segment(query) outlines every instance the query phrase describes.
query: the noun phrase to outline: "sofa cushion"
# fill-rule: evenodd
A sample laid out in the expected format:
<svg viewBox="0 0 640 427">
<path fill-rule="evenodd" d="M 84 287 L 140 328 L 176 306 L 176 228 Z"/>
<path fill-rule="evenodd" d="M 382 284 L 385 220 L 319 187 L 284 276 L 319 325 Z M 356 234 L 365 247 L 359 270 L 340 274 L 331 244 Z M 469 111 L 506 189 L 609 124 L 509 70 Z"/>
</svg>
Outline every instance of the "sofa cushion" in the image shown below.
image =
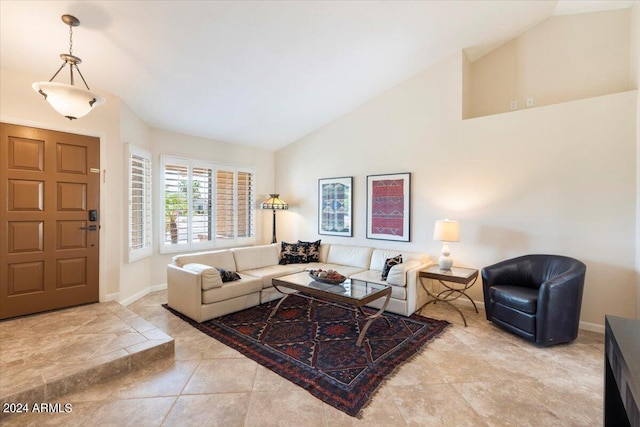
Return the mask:
<svg viewBox="0 0 640 427">
<path fill-rule="evenodd" d="M 382 271 L 386 259 L 394 257 L 401 254 L 404 262 L 416 260 L 422 263 L 428 262 L 428 256 L 425 254 L 413 252 L 409 252 L 396 250 L 382 249 L 374 249 L 371 255 L 371 262 L 368 269 Z"/>
<path fill-rule="evenodd" d="M 363 281 L 368 283 L 384 285 L 389 285 L 389 283 L 385 281 L 380 278 L 380 272 L 377 270 L 367 270 L 350 276 L 351 279 L 355 281 Z M 392 291 L 391 297 L 395 299 L 406 300 L 407 292 L 405 286 L 390 286 Z"/>
<path fill-rule="evenodd" d="M 306 255 L 306 262 L 319 262 L 320 251 L 321 239 L 313 242 L 309 242 L 303 241 L 298 240 L 298 246 L 304 248 Z"/>
<path fill-rule="evenodd" d="M 327 244 L 321 244 L 319 250 L 319 262 L 322 263 L 327 263 L 327 260 L 329 249 L 331 245 Z"/>
<path fill-rule="evenodd" d="M 386 280 L 390 270 L 394 266 L 402 263 L 402 255 L 399 255 L 394 257 L 386 259 L 386 260 L 381 273 L 381 279 Z"/>
<path fill-rule="evenodd" d="M 254 269 L 242 271 L 241 273 L 255 277 L 262 279 L 262 288 L 268 288 L 272 286 L 271 280 L 274 278 L 303 271 L 307 266 L 302 264 L 292 264 L 288 265 L 275 265 Z"/>
<path fill-rule="evenodd" d="M 201 278 L 201 286 L 202 290 L 207 290 L 220 287 L 223 285 L 223 281 L 219 272 L 216 268 L 211 266 L 197 263 L 191 263 L 185 264 L 182 268 L 191 271 L 195 273 L 200 274 Z"/>
<path fill-rule="evenodd" d="M 174 256 L 173 259 L 173 263 L 182 268 L 185 264 L 194 263 L 198 263 L 221 268 L 226 270 L 237 271 L 233 253 L 229 250 L 222 250 L 220 251 L 213 251 L 196 253 Z"/>
<path fill-rule="evenodd" d="M 296 243 L 289 243 L 284 241 L 280 244 L 282 245 L 279 263 L 281 265 L 295 264 L 302 263 L 307 263 L 307 255 L 305 247 Z"/>
<path fill-rule="evenodd" d="M 331 244 L 329 248 L 326 263 L 335 264 L 353 267 L 357 267 L 363 270 L 369 269 L 372 248 L 366 247 L 335 245 Z"/>
<path fill-rule="evenodd" d="M 277 244 L 273 244 L 269 245 L 264 245 L 231 249 L 235 262 L 236 268 L 230 269 L 236 271 L 242 271 L 278 264 L 279 258 L 279 249 Z"/>
<path fill-rule="evenodd" d="M 241 279 L 239 280 L 225 283 L 219 288 L 215 288 L 202 292 L 202 300 L 203 304 L 208 304 L 225 300 L 258 292 L 262 289 L 262 284 L 260 279 L 252 276 L 246 276 L 241 274 Z"/>
</svg>

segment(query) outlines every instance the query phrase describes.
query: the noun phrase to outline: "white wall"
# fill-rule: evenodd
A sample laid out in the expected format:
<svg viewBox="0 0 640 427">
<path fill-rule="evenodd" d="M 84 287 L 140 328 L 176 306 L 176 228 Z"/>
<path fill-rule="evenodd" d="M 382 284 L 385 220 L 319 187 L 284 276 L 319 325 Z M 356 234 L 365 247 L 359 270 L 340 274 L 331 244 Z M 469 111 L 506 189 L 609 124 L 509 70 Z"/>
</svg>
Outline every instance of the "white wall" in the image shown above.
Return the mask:
<svg viewBox="0 0 640 427">
<path fill-rule="evenodd" d="M 449 218 L 461 220 L 461 242 L 450 245 L 456 265 L 480 267 L 511 257 L 528 253 L 559 253 L 579 258 L 588 265 L 582 313 L 583 322 L 602 325 L 605 313 L 629 317 L 635 314 L 636 287 L 635 280 L 636 147 L 635 129 L 637 94 L 633 91 L 532 109 L 461 121 L 463 53 L 448 58 L 308 136 L 276 153 L 276 188 L 290 199 L 293 209 L 281 216 L 287 222 L 279 228 L 281 240 L 322 238 L 326 242 L 394 248 L 426 252 L 436 259 L 441 245 L 431 239 L 435 219 Z M 412 171 L 412 238 L 410 243 L 367 240 L 365 236 L 366 175 Z M 354 238 L 317 236 L 317 179 L 353 175 L 354 179 Z M 470 292 L 475 301 L 483 300 L 479 283 Z"/>
<path fill-rule="evenodd" d="M 132 263 L 127 263 L 128 237 L 127 219 L 128 211 L 127 161 L 124 144 L 131 143 L 149 151 L 153 154 L 154 190 L 158 188 L 159 155 L 164 154 L 209 160 L 230 165 L 252 167 L 256 173 L 256 206 L 274 189 L 274 152 L 214 141 L 149 128 L 135 113 L 118 98 L 95 89 L 106 97 L 107 102 L 83 118 L 71 121 L 59 115 L 31 87 L 31 83 L 41 78 L 2 68 L 0 75 L 0 120 L 5 122 L 100 137 L 101 141 L 100 159 L 102 172 L 101 186 L 100 239 L 100 301 L 113 300 L 129 302 L 144 294 L 152 287 L 166 283 L 166 266 L 172 256 L 158 254 L 157 233 L 154 233 L 154 252 L 152 256 Z M 271 234 L 271 213 L 256 208 L 256 243 L 269 243 Z M 157 197 L 155 198 L 154 225 L 158 224 Z"/>
<path fill-rule="evenodd" d="M 519 36 L 492 51 L 471 64 L 470 91 L 470 106 L 467 117 L 474 117 L 510 111 L 510 101 L 517 101 L 518 109 L 526 109 L 526 99 L 533 98 L 535 107 L 625 91 L 633 89 L 630 77 L 630 11 L 626 9 L 558 16 L 551 17 Z"/>
<path fill-rule="evenodd" d="M 160 154 L 169 155 L 191 159 L 200 159 L 234 166 L 251 168 L 255 171 L 256 233 L 256 244 L 264 244 L 269 242 L 271 234 L 271 211 L 263 211 L 259 209 L 259 204 L 273 191 L 274 179 L 274 153 L 270 151 L 205 139 L 171 132 L 152 129 L 150 133 L 154 166 L 154 183 L 159 182 Z M 157 231 L 154 235 L 154 253 L 151 263 L 151 285 L 166 283 L 166 265 L 171 262 L 171 257 L 176 254 L 160 254 L 158 248 L 158 234 Z M 155 196 L 154 213 L 160 209 L 157 203 L 159 198 Z M 157 215 L 154 219 L 154 224 L 157 228 L 158 221 Z"/>
<path fill-rule="evenodd" d="M 129 188 L 127 151 L 123 144 L 122 158 L 118 171 L 114 171 L 113 175 L 117 175 L 121 178 L 120 185 L 121 191 L 120 196 L 122 221 L 120 233 L 121 259 L 122 263 L 120 273 L 119 290 L 116 300 L 127 302 L 147 293 L 148 288 L 153 283 L 151 279 L 152 263 L 152 257 L 144 258 L 132 263 L 128 263 L 128 237 L 129 215 L 128 194 Z M 121 137 L 124 144 L 130 144 L 151 152 L 150 129 L 126 104 L 122 103 L 121 114 Z"/>
</svg>

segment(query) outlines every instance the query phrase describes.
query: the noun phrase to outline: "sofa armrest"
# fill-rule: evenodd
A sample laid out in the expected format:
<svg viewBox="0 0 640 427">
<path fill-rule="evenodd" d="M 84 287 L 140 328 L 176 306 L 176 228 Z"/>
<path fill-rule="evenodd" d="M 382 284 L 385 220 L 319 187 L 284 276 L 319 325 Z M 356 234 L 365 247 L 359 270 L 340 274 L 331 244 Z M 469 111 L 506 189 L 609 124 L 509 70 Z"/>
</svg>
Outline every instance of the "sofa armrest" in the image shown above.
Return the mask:
<svg viewBox="0 0 640 427">
<path fill-rule="evenodd" d="M 428 262 L 418 264 L 413 268 L 407 270 L 406 273 L 407 308 L 408 312 L 407 316 L 411 316 L 423 303 L 422 299 L 420 295 L 425 293 L 420 283 L 419 274 L 420 271 L 425 269 L 435 263 L 432 261 L 426 261 Z"/>
<path fill-rule="evenodd" d="M 168 305 L 173 309 L 183 314 L 196 321 L 201 322 L 202 290 L 201 279 L 201 275 L 195 272 L 186 270 L 171 264 L 167 265 L 167 287 Z"/>
</svg>

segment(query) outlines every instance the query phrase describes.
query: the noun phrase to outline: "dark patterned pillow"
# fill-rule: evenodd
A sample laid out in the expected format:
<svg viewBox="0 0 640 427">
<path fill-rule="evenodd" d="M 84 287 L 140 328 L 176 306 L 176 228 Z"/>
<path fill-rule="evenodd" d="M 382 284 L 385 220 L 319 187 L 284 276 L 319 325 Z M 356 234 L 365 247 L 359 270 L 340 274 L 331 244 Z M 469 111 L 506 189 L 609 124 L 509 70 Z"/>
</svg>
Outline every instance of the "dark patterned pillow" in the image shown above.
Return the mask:
<svg viewBox="0 0 640 427">
<path fill-rule="evenodd" d="M 304 247 L 295 243 L 289 243 L 283 241 L 281 244 L 281 258 L 279 264 L 283 265 L 299 263 L 307 263 L 307 258 L 306 251 Z"/>
<path fill-rule="evenodd" d="M 386 280 L 389 273 L 389 272 L 394 265 L 400 264 L 403 262 L 402 259 L 402 255 L 398 255 L 398 256 L 392 258 L 388 258 L 385 262 L 382 272 L 381 278 L 382 280 Z"/>
<path fill-rule="evenodd" d="M 319 240 L 312 242 L 307 242 L 298 240 L 298 246 L 301 246 L 305 248 L 306 256 L 307 257 L 305 262 L 309 263 L 310 262 L 319 262 L 319 255 L 321 240 Z"/>
<path fill-rule="evenodd" d="M 238 272 L 225 270 L 221 268 L 216 268 L 219 272 L 223 283 L 239 280 L 241 279 L 240 275 L 237 273 Z"/>
</svg>

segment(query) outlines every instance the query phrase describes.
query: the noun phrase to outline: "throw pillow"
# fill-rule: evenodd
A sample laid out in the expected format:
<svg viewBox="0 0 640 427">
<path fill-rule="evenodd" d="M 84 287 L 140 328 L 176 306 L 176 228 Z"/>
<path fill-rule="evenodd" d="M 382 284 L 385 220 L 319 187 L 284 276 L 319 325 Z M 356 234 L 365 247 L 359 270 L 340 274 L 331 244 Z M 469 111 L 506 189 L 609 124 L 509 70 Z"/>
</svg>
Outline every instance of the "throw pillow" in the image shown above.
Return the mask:
<svg viewBox="0 0 640 427">
<path fill-rule="evenodd" d="M 402 255 L 398 255 L 398 256 L 390 258 L 388 258 L 385 262 L 382 272 L 381 277 L 382 280 L 386 280 L 390 270 L 394 265 L 401 264 L 402 262 Z"/>
<path fill-rule="evenodd" d="M 236 272 L 235 271 L 225 270 L 221 268 L 217 268 L 220 274 L 223 283 L 239 280 L 241 279 L 240 275 Z"/>
<path fill-rule="evenodd" d="M 281 244 L 281 258 L 279 264 L 283 265 L 299 263 L 306 263 L 307 257 L 306 252 L 304 247 L 295 243 L 289 243 L 283 241 Z"/>
<path fill-rule="evenodd" d="M 302 241 L 298 240 L 298 246 L 301 246 L 305 248 L 306 256 L 306 262 L 319 262 L 319 255 L 321 240 L 313 241 L 315 242 L 310 242 Z"/>
</svg>

